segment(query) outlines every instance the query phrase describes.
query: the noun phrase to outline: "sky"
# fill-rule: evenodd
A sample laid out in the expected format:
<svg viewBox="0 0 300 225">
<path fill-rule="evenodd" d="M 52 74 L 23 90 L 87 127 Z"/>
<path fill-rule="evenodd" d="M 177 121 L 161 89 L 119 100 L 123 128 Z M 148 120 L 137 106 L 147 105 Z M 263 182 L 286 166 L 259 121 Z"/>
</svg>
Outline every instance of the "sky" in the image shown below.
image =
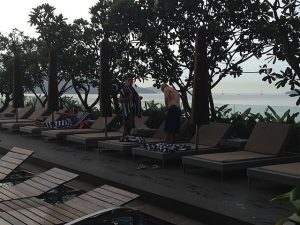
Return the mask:
<svg viewBox="0 0 300 225">
<path fill-rule="evenodd" d="M 30 13 L 33 8 L 44 3 L 47 3 L 56 8 L 56 13 L 62 13 L 69 23 L 78 18 L 90 19 L 89 8 L 95 4 L 99 0 L 0 0 L 1 4 L 0 11 L 0 32 L 6 36 L 14 28 L 24 31 L 25 35 L 36 37 L 35 29 L 28 23 Z M 278 89 L 272 84 L 271 85 L 266 82 L 261 82 L 262 76 L 255 74 L 245 74 L 238 79 L 229 78 L 225 78 L 213 91 L 217 93 L 268 93 L 283 93 L 289 90 L 288 88 Z M 259 71 L 259 65 L 263 65 L 265 62 L 259 62 L 256 60 L 251 60 L 245 64 L 245 68 L 244 71 Z M 153 82 L 147 81 L 149 82 L 142 83 L 138 82 L 137 85 L 144 87 L 151 86 Z M 285 66 L 283 63 L 276 65 L 276 70 L 283 70 Z"/>
</svg>

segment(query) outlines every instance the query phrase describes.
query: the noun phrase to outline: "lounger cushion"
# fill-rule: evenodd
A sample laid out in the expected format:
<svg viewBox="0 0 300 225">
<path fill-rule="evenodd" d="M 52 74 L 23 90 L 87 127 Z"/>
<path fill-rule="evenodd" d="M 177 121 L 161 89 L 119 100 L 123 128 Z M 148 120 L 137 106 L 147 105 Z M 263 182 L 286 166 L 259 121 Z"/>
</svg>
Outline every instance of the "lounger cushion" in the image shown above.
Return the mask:
<svg viewBox="0 0 300 225">
<path fill-rule="evenodd" d="M 260 168 L 261 169 L 270 171 L 275 172 L 287 174 L 292 175 L 300 176 L 300 162 L 295 162 L 297 163 L 290 163 L 274 165 L 265 166 Z"/>
<path fill-rule="evenodd" d="M 207 160 L 219 162 L 229 162 L 238 161 L 255 159 L 268 158 L 273 157 L 270 155 L 257 153 L 253 152 L 243 151 L 238 151 L 236 152 L 217 153 L 213 154 L 196 155 L 192 157 L 199 159 L 200 160 Z"/>
<path fill-rule="evenodd" d="M 199 129 L 198 137 L 198 141 L 199 145 L 216 146 L 218 145 L 220 141 L 228 132 L 231 126 L 230 124 L 222 123 L 213 123 L 206 125 L 202 125 Z M 195 143 L 196 142 L 195 135 L 192 141 L 192 143 Z"/>
<path fill-rule="evenodd" d="M 73 136 L 75 136 L 79 138 L 87 139 L 92 138 L 90 139 L 94 138 L 98 138 L 105 137 L 105 133 L 103 132 L 99 133 L 95 133 L 83 134 L 73 134 Z M 123 134 L 120 132 L 108 132 L 108 137 L 122 136 L 121 135 Z"/>
<path fill-rule="evenodd" d="M 257 123 L 250 136 L 248 141 L 245 146 L 244 150 L 258 153 L 274 155 L 278 155 L 282 150 L 284 146 L 291 129 L 291 125 L 289 124 L 273 123 Z"/>
</svg>

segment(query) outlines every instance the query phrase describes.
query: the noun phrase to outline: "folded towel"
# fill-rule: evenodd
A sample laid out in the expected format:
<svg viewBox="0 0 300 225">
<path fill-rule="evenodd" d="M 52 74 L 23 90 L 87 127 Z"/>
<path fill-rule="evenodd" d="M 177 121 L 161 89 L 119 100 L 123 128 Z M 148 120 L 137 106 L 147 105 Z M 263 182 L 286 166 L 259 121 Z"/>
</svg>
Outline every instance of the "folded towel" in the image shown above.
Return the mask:
<svg viewBox="0 0 300 225">
<path fill-rule="evenodd" d="M 145 149 L 149 151 L 169 152 L 173 152 L 184 151 L 188 150 L 192 147 L 190 145 L 180 144 L 171 144 L 161 143 L 151 144 L 147 143 L 146 145 L 145 143 Z"/>
<path fill-rule="evenodd" d="M 120 142 L 134 142 L 141 143 L 139 144 L 145 143 L 145 139 L 142 137 L 135 136 L 125 135 L 127 136 L 123 136 L 120 138 Z"/>
</svg>

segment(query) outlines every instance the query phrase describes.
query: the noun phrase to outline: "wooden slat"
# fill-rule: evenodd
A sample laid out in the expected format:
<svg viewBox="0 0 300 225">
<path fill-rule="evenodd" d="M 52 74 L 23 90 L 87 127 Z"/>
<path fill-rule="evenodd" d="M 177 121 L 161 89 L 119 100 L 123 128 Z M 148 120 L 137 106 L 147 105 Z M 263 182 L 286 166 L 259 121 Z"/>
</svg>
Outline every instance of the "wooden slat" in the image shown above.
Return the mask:
<svg viewBox="0 0 300 225">
<path fill-rule="evenodd" d="M 38 208 L 28 208 L 27 210 L 35 214 L 48 221 L 51 223 L 55 224 L 59 224 L 63 223 L 63 221 L 58 219 L 57 218 L 50 215 L 46 213 L 45 213 Z"/>
<path fill-rule="evenodd" d="M 121 194 L 114 193 L 104 189 L 98 188 L 94 190 L 96 191 L 95 192 L 105 195 L 106 195 L 113 198 L 117 199 L 121 201 L 127 202 L 131 200 L 132 199 L 125 196 L 119 195 Z"/>
<path fill-rule="evenodd" d="M 69 181 L 77 177 L 79 175 L 71 177 L 60 174 L 50 170 L 45 172 L 46 174 L 59 179 L 65 182 L 65 181 Z"/>
<path fill-rule="evenodd" d="M 2 174 L 0 171 L 0 180 L 2 180 L 6 178 L 8 176 L 6 174 Z"/>
<path fill-rule="evenodd" d="M 53 168 L 50 170 L 61 175 L 67 176 L 68 177 L 72 179 L 78 176 L 78 174 L 72 173 L 68 171 L 57 168 Z"/>
<path fill-rule="evenodd" d="M 88 207 L 85 206 L 87 205 L 83 203 L 80 205 L 75 202 L 68 201 L 63 204 L 66 205 L 78 210 L 86 214 L 89 214 L 94 212 L 94 210 Z"/>
<path fill-rule="evenodd" d="M 50 204 L 46 202 L 34 197 L 30 198 L 24 199 L 19 200 L 23 202 L 26 204 L 30 205 L 32 207 L 37 207 L 47 205 L 48 205 Z"/>
<path fill-rule="evenodd" d="M 64 209 L 57 207 L 55 206 L 57 205 L 50 205 L 46 207 L 48 207 L 48 208 L 52 209 L 52 210 L 57 212 L 66 216 L 72 220 L 79 218 L 80 217 Z"/>
<path fill-rule="evenodd" d="M 19 164 L 15 164 L 10 162 L 0 160 L 0 167 L 4 167 L 12 170 L 15 169 L 18 165 L 19 167 Z M 1 172 L 1 168 L 0 170 Z"/>
<path fill-rule="evenodd" d="M 123 190 L 109 185 L 103 185 L 100 187 L 106 190 L 114 192 L 127 197 L 133 199 L 139 197 L 139 195 Z"/>
<path fill-rule="evenodd" d="M 26 216 L 17 211 L 8 211 L 7 213 L 14 217 L 14 218 L 18 218 L 17 219 L 22 221 L 24 223 L 28 225 L 41 225 L 38 223 Z"/>
<path fill-rule="evenodd" d="M 8 190 L 11 191 L 13 190 L 18 192 L 22 194 L 19 194 L 23 196 L 21 197 L 17 197 L 20 198 L 24 198 L 36 196 L 37 192 L 35 192 L 35 193 L 29 190 L 28 187 L 24 186 L 24 189 L 20 184 L 18 185 L 13 186 Z"/>
<path fill-rule="evenodd" d="M 28 158 L 28 156 L 26 155 L 22 155 L 17 153 L 9 152 L 8 152 L 5 156 L 17 159 L 24 160 Z"/>
<path fill-rule="evenodd" d="M 26 197 L 36 196 L 41 194 L 42 192 L 42 191 L 38 189 L 28 185 L 24 183 L 19 183 L 21 184 L 18 184 L 14 186 L 17 190 L 21 190 L 22 188 L 22 191 L 20 191 L 28 196 Z"/>
<path fill-rule="evenodd" d="M 65 210 L 69 212 L 78 216 L 79 217 L 81 217 L 85 215 L 85 213 L 81 211 L 79 211 L 79 210 L 65 204 L 57 204 L 59 205 L 55 205 L 55 207 Z"/>
<path fill-rule="evenodd" d="M 40 224 L 47 225 L 51 225 L 54 223 L 52 223 L 41 216 L 36 214 L 32 212 L 27 209 L 21 209 L 23 210 L 19 210 L 19 212 L 35 221 L 39 223 Z"/>
<path fill-rule="evenodd" d="M 21 159 L 17 159 L 10 157 L 6 155 L 2 157 L 1 160 L 3 161 L 10 162 L 15 164 L 19 164 L 23 162 L 23 160 Z"/>
<path fill-rule="evenodd" d="M 3 225 L 14 225 L 1 218 L 0 219 L 0 224 Z"/>
<path fill-rule="evenodd" d="M 75 206 L 76 203 L 78 209 L 79 208 L 82 206 L 89 208 L 93 210 L 94 213 L 95 209 L 99 209 L 100 210 L 104 208 L 102 207 L 97 205 L 91 202 L 86 201 L 78 198 L 74 198 L 68 201 L 66 202 L 69 203 L 75 204 L 72 206 Z"/>
<path fill-rule="evenodd" d="M 18 196 L 13 193 L 12 193 L 8 191 L 4 189 L 6 188 L 0 188 L 0 197 L 1 201 L 4 201 L 13 199 L 17 197 L 18 199 Z"/>
<path fill-rule="evenodd" d="M 26 225 L 26 224 L 15 218 L 6 212 L 0 212 L 0 218 L 4 219 L 5 220 L 14 225 Z"/>
<path fill-rule="evenodd" d="M 0 208 L 1 212 L 3 212 L 11 210 L 11 207 L 8 206 L 4 204 L 0 204 Z"/>
<path fill-rule="evenodd" d="M 51 190 L 53 188 L 49 188 L 49 187 L 34 181 L 30 179 L 31 180 L 28 180 L 22 183 L 28 185 L 41 191 L 42 192 L 47 192 Z"/>
<path fill-rule="evenodd" d="M 9 151 L 13 152 L 29 156 L 33 154 L 34 152 L 34 151 L 21 148 L 17 147 L 14 147 Z"/>
<path fill-rule="evenodd" d="M 53 182 L 51 182 L 47 180 L 43 179 L 40 177 L 35 177 L 31 178 L 31 180 L 37 182 L 46 186 L 50 188 L 54 188 L 57 187 L 57 184 Z"/>
<path fill-rule="evenodd" d="M 0 169 L 1 173 L 6 174 L 8 174 L 12 172 L 12 170 L 4 167 L 0 167 Z"/>
<path fill-rule="evenodd" d="M 44 173 L 42 174 L 40 174 L 34 177 L 36 177 L 41 178 L 50 182 L 57 183 L 55 184 L 59 184 L 61 183 L 61 179 L 55 178 L 51 176 Z"/>
<path fill-rule="evenodd" d="M 96 198 L 94 198 L 88 195 L 82 195 L 77 198 L 84 200 L 82 201 L 86 201 L 94 204 L 98 206 L 104 208 L 102 209 L 114 207 L 115 205 L 109 203 L 98 199 Z"/>
<path fill-rule="evenodd" d="M 5 188 L 4 187 L 5 191 L 8 191 L 18 196 L 18 198 L 24 198 L 28 196 L 24 193 L 23 192 L 25 190 L 20 189 L 19 189 L 15 186 L 11 186 L 13 187 Z M 1 187 L 0 190 L 1 191 L 2 191 Z M 20 190 L 22 191 L 21 193 Z"/>
<path fill-rule="evenodd" d="M 45 206 L 42 206 L 37 208 L 46 214 L 49 215 L 50 215 L 64 222 L 70 222 L 72 219 L 64 215 L 49 208 Z"/>
<path fill-rule="evenodd" d="M 95 192 L 88 192 L 87 195 L 91 195 L 90 196 L 101 200 L 114 205 L 116 206 L 120 206 L 124 204 L 126 202 L 122 201 L 121 201 L 117 199 L 111 198 L 105 195 Z"/>
</svg>

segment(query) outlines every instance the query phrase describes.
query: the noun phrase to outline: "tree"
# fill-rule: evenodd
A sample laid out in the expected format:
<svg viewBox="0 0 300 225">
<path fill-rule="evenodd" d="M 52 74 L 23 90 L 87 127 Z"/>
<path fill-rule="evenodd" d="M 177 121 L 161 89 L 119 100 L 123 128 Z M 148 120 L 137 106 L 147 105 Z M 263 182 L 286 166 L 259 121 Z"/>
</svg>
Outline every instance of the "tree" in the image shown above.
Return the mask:
<svg viewBox="0 0 300 225">
<path fill-rule="evenodd" d="M 35 57 L 41 56 L 43 60 L 40 64 L 38 62 L 39 68 L 35 67 L 37 73 L 44 82 L 40 82 L 38 86 L 44 95 L 45 99 L 44 98 L 43 104 L 47 103 L 47 88 L 45 87 L 45 83 L 48 79 L 48 70 L 47 65 L 44 60 L 48 59 L 49 49 L 52 47 L 56 48 L 57 50 L 59 60 L 58 63 L 58 85 L 60 86 L 59 95 L 60 96 L 72 88 L 70 84 L 71 79 L 70 74 L 68 71 L 70 62 L 69 57 L 70 55 L 68 51 L 73 42 L 73 37 L 72 32 L 71 25 L 67 24 L 62 14 L 55 15 L 55 8 L 47 4 L 43 4 L 31 10 L 29 21 L 31 25 L 36 27 L 36 30 L 39 35 L 37 39 L 37 50 Z"/>
<path fill-rule="evenodd" d="M 287 63 L 288 65 L 285 69 L 278 72 L 275 72 L 265 64 L 261 69 L 260 73 L 265 75 L 263 80 L 272 83 L 276 81 L 275 86 L 279 88 L 289 85 L 291 90 L 292 90 L 296 93 L 290 95 L 293 97 L 298 96 L 297 105 L 300 105 L 300 62 L 300 19 L 299 15 L 300 5 L 300 0 L 283 0 L 281 1 L 277 0 L 273 1 L 263 0 L 266 10 L 263 11 L 262 17 L 263 19 L 257 22 L 256 26 L 257 28 L 256 33 L 260 41 L 265 43 L 268 50 L 269 48 L 267 60 L 275 65 L 277 61 L 282 61 Z"/>
<path fill-rule="evenodd" d="M 190 107 L 188 103 L 188 94 L 191 94 L 192 80 L 194 70 L 193 65 L 194 41 L 196 31 L 202 26 L 206 26 L 208 33 L 208 62 L 210 73 L 210 78 L 209 82 L 210 90 L 220 83 L 223 78 L 227 76 L 239 77 L 243 72 L 242 63 L 253 57 L 259 58 L 263 54 L 264 48 L 263 44 L 258 42 L 253 38 L 254 34 L 248 29 L 257 19 L 260 15 L 262 10 L 260 1 L 250 0 L 236 0 L 232 1 L 210 0 L 206 1 L 188 0 L 166 0 L 162 1 L 146 0 L 141 1 L 125 0 L 117 0 L 112 3 L 111 10 L 108 21 L 108 27 L 111 32 L 117 32 L 121 35 L 131 37 L 132 48 L 136 58 L 135 62 L 139 64 L 136 68 L 142 68 L 138 72 L 142 78 L 152 77 L 155 81 L 154 86 L 159 87 L 161 83 L 167 82 L 179 91 L 183 104 L 186 115 L 190 114 Z M 210 92 L 210 100 L 212 115 L 214 115 L 214 109 L 212 96 Z"/>
</svg>

